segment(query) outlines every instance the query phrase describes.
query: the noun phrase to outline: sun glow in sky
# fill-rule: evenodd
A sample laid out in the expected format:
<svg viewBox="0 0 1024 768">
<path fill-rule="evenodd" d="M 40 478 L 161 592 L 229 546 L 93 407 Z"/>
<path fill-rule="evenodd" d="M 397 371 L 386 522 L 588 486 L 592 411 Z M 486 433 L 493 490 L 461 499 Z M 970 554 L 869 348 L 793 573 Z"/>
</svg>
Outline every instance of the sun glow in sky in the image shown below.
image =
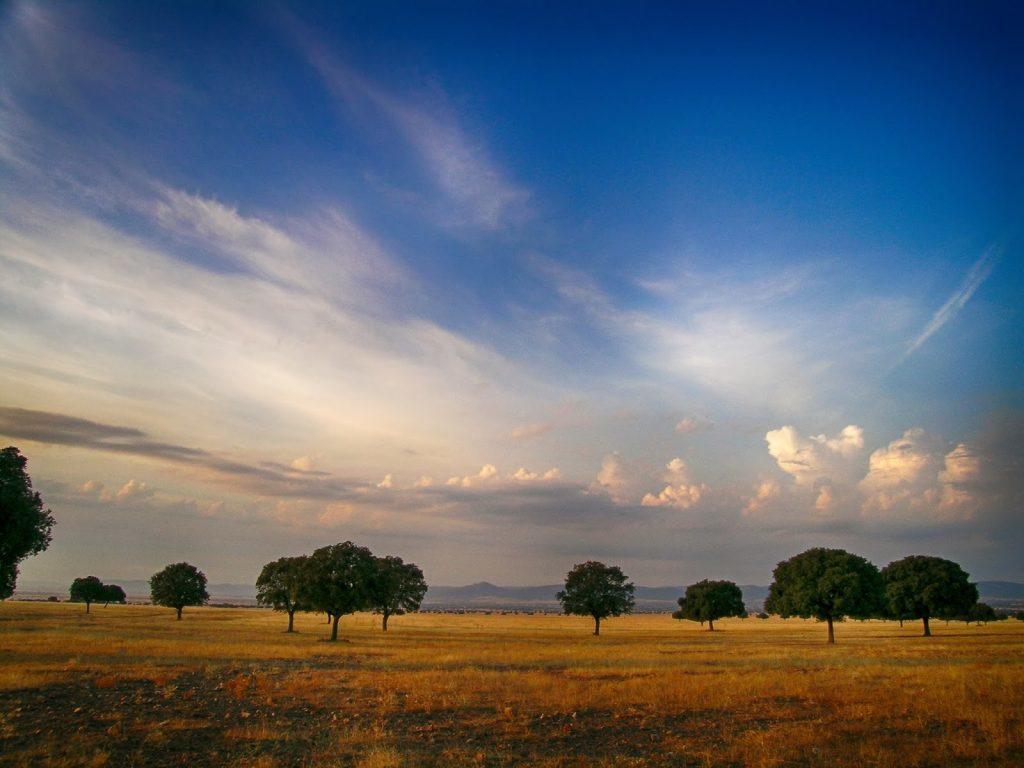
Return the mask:
<svg viewBox="0 0 1024 768">
<path fill-rule="evenodd" d="M 145 578 L 166 563 L 189 559 L 216 581 L 250 582 L 266 560 L 348 539 L 419 562 L 431 583 L 553 583 L 582 558 L 616 562 L 639 583 L 677 583 L 707 577 L 766 584 L 775 561 L 811 545 L 843 546 L 882 563 L 909 553 L 939 554 L 962 562 L 975 578 L 1024 578 L 1022 347 L 1022 11 L 1012 3 L 830 9 L 704 3 L 552 9 L 545 4 L 8 3 L 0 12 L 0 440 L 22 448 L 37 486 L 58 522 L 50 550 L 22 564 L 22 582 L 64 582 L 89 572 L 108 579 Z"/>
</svg>

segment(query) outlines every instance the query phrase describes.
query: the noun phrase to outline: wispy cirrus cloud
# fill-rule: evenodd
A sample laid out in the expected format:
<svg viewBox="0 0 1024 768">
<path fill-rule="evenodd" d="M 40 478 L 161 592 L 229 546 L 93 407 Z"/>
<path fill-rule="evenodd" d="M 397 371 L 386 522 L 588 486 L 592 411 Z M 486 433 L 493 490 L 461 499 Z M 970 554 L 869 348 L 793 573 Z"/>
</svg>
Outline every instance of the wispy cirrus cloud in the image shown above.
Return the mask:
<svg viewBox="0 0 1024 768">
<path fill-rule="evenodd" d="M 1002 252 L 1000 248 L 992 246 L 971 266 L 959 287 L 933 315 L 929 322 L 907 347 L 901 360 L 905 360 L 919 349 L 924 343 L 949 322 L 960 312 L 982 284 L 988 279 Z"/>
<path fill-rule="evenodd" d="M 384 120 L 398 132 L 446 199 L 447 205 L 455 214 L 437 212 L 444 222 L 461 228 L 470 227 L 493 231 L 524 221 L 529 215 L 530 194 L 526 188 L 513 182 L 499 169 L 482 142 L 469 136 L 437 87 L 428 99 L 402 98 L 354 68 L 321 42 L 307 26 L 292 15 L 282 12 L 281 18 L 302 52 L 321 77 L 326 88 L 347 112 Z"/>
</svg>

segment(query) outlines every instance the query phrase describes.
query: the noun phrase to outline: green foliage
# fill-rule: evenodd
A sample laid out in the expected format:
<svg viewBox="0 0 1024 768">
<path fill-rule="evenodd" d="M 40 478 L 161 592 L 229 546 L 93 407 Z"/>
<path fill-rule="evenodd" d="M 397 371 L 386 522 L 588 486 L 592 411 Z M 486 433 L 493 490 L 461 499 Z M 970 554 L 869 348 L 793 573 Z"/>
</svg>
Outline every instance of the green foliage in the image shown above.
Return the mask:
<svg viewBox="0 0 1024 768">
<path fill-rule="evenodd" d="M 778 564 L 773 573 L 774 578 L 764 610 L 784 617 L 795 616 L 806 618 L 812 617 L 829 622 L 829 641 L 833 642 L 832 623 L 848 617 L 867 618 L 882 612 L 884 604 L 882 580 L 878 569 L 864 558 L 839 549 L 813 548 Z"/>
<path fill-rule="evenodd" d="M 121 586 L 113 584 L 104 585 L 104 592 L 102 602 L 107 603 L 115 603 L 124 604 L 126 601 L 126 594 Z"/>
<path fill-rule="evenodd" d="M 92 602 L 99 602 L 103 600 L 106 593 L 105 586 L 100 579 L 94 576 L 75 578 L 69 589 L 70 600 L 73 602 L 84 602 L 87 607 L 87 613 Z"/>
<path fill-rule="evenodd" d="M 15 446 L 0 449 L 0 599 L 4 599 L 13 594 L 18 574 L 18 564 L 28 556 L 38 554 L 47 548 L 51 540 L 54 519 L 50 510 L 44 508 L 40 495 L 33 490 L 31 480 L 26 471 L 27 460 Z"/>
<path fill-rule="evenodd" d="M 957 563 L 937 557 L 914 555 L 891 563 L 881 571 L 888 611 L 897 618 L 916 618 L 925 621 L 925 635 L 930 634 L 928 622 L 931 617 L 952 617 L 964 615 L 978 600 L 977 586 L 969 582 L 969 577 Z"/>
<path fill-rule="evenodd" d="M 576 565 L 567 575 L 564 590 L 558 592 L 557 597 L 561 603 L 566 614 L 590 616 L 595 619 L 595 634 L 599 634 L 600 620 L 607 617 L 631 613 L 634 605 L 634 587 L 618 566 L 607 566 L 595 560 Z"/>
<path fill-rule="evenodd" d="M 195 567 L 185 562 L 167 565 L 150 579 L 151 599 L 154 604 L 175 608 L 179 621 L 183 607 L 191 605 L 203 605 L 210 599 L 206 589 L 207 580 L 204 574 Z"/>
<path fill-rule="evenodd" d="M 332 617 L 333 621 L 331 640 L 336 640 L 338 620 L 343 615 L 370 608 L 371 604 L 369 586 L 373 578 L 376 567 L 376 561 L 370 550 L 349 541 L 317 549 L 309 558 L 306 565 L 307 594 L 311 605 L 315 610 L 328 612 Z"/>
<path fill-rule="evenodd" d="M 705 579 L 687 587 L 684 596 L 678 600 L 679 610 L 673 614 L 674 618 L 685 619 L 709 623 L 709 628 L 713 630 L 713 621 L 727 617 L 746 617 L 747 612 L 743 602 L 742 592 L 736 584 L 730 581 L 713 581 Z"/>
<path fill-rule="evenodd" d="M 1000 619 L 993 607 L 985 603 L 980 602 L 976 602 L 963 615 L 959 617 L 965 621 L 979 624 Z"/>
<path fill-rule="evenodd" d="M 293 631 L 293 615 L 298 610 L 309 610 L 310 604 L 307 587 L 307 572 L 308 556 L 284 557 L 264 565 L 256 584 L 257 604 L 270 607 L 275 610 L 288 612 L 289 616 L 288 632 Z"/>
<path fill-rule="evenodd" d="M 393 556 L 375 557 L 376 565 L 369 586 L 370 605 L 383 615 L 382 628 L 386 631 L 389 617 L 418 610 L 427 591 L 427 586 L 421 569 L 413 563 L 405 563 L 401 558 Z"/>
</svg>

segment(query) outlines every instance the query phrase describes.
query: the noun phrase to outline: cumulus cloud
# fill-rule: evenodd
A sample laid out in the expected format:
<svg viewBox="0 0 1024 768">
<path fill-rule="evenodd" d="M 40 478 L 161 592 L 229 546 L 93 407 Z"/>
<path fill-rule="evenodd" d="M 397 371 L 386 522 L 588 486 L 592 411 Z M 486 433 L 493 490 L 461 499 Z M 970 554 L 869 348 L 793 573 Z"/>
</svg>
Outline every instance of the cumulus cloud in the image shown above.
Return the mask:
<svg viewBox="0 0 1024 768">
<path fill-rule="evenodd" d="M 677 422 L 675 426 L 675 432 L 680 435 L 687 435 L 711 430 L 714 426 L 714 422 L 710 420 L 699 417 L 688 416 Z"/>
<path fill-rule="evenodd" d="M 116 499 L 119 501 L 126 501 L 141 498 L 145 498 L 153 495 L 154 491 L 145 483 L 131 479 L 124 484 L 116 493 Z"/>
<path fill-rule="evenodd" d="M 641 501 L 641 506 L 656 507 L 660 506 L 687 509 L 696 505 L 707 492 L 708 488 L 704 483 L 694 483 L 690 480 L 688 468 L 681 458 L 675 457 L 667 464 L 664 479 L 668 484 L 657 494 L 649 493 L 645 494 Z"/>
<path fill-rule="evenodd" d="M 592 491 L 605 494 L 618 504 L 627 503 L 635 498 L 633 492 L 633 487 L 636 481 L 634 469 L 617 453 L 612 453 L 604 456 L 599 470 L 591 487 Z"/>
<path fill-rule="evenodd" d="M 871 453 L 868 472 L 858 486 L 863 496 L 862 511 L 869 516 L 897 520 L 929 519 L 946 522 L 971 519 L 979 511 L 980 499 L 974 486 L 981 475 L 981 458 L 963 442 L 945 453 L 942 441 L 919 428 L 910 428 L 901 437 Z"/>
<path fill-rule="evenodd" d="M 774 479 L 769 478 L 761 481 L 756 488 L 753 495 L 747 500 L 743 511 L 744 515 L 753 515 L 763 510 L 782 495 L 782 489 L 779 483 Z"/>
<path fill-rule="evenodd" d="M 546 481 L 556 480 L 561 478 L 561 471 L 556 467 L 552 468 L 542 473 L 528 470 L 521 466 L 518 470 L 511 475 L 511 479 L 521 482 Z"/>
<path fill-rule="evenodd" d="M 392 474 L 388 473 L 384 477 L 377 485 L 377 489 L 391 489 L 394 485 L 394 480 Z"/>
<path fill-rule="evenodd" d="M 312 457 L 306 456 L 295 458 L 290 464 L 290 468 L 303 472 L 312 472 L 315 468 L 315 461 Z"/>
<path fill-rule="evenodd" d="M 804 437 L 792 426 L 784 426 L 766 433 L 765 437 L 769 452 L 782 470 L 794 478 L 798 486 L 811 487 L 820 479 L 843 480 L 850 479 L 857 469 L 856 461 L 864 447 L 863 429 L 855 425 L 849 425 L 832 438 L 824 434 Z"/>
<path fill-rule="evenodd" d="M 434 482 L 432 477 L 426 475 L 422 475 L 414 484 L 413 488 L 424 488 L 431 487 Z"/>
</svg>

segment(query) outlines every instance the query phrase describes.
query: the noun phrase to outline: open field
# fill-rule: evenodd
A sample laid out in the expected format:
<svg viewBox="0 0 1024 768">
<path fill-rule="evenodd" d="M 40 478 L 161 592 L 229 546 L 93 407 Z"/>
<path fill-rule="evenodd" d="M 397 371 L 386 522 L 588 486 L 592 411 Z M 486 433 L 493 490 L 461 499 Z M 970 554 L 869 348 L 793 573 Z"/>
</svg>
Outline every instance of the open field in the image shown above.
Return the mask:
<svg viewBox="0 0 1024 768">
<path fill-rule="evenodd" d="M 591 636 L 588 619 L 544 615 L 526 616 L 425 614 L 394 618 L 385 636 L 372 615 L 348 616 L 342 622 L 343 643 L 324 643 L 327 626 L 316 615 L 297 616 L 298 635 L 283 634 L 287 617 L 258 609 L 189 608 L 180 623 L 168 609 L 145 606 L 95 606 L 88 616 L 81 605 L 0 602 L 0 764 L 29 766 L 364 766 L 530 766 L 1024 765 L 1024 623 L 1012 620 L 981 627 L 935 622 L 935 637 L 922 639 L 917 623 L 851 622 L 837 626 L 838 646 L 826 646 L 824 626 L 807 620 L 724 620 L 714 634 L 655 614 L 608 620 L 599 639 Z"/>
</svg>

